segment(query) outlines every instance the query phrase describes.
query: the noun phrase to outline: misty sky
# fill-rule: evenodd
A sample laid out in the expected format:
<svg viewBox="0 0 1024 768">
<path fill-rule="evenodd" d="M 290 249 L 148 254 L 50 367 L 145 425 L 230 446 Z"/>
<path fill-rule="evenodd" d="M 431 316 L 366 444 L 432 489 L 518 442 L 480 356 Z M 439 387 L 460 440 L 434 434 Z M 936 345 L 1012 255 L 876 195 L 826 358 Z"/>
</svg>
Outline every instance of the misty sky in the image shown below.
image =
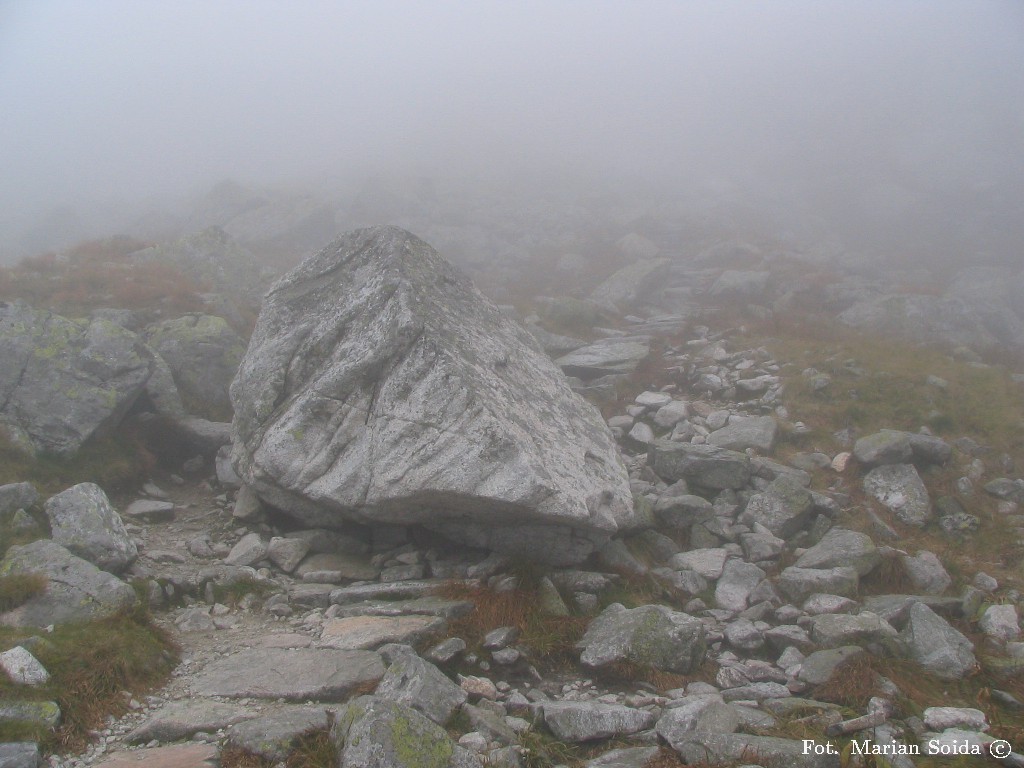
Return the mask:
<svg viewBox="0 0 1024 768">
<path fill-rule="evenodd" d="M 798 205 L 801 195 L 848 195 L 850 185 L 876 191 L 878 205 L 898 205 L 904 190 L 983 195 L 995 184 L 1001 196 L 1020 194 L 1024 162 L 1024 6 L 1020 0 L 887 0 L 604 2 L 599 0 L 499 2 L 292 2 L 205 0 L 0 0 L 0 222 L 20 222 L 55 205 L 107 203 L 130 206 L 155 195 L 178 194 L 229 177 L 263 184 L 374 170 L 501 177 L 504 173 L 584 167 L 731 190 L 730 194 L 775 197 L 775 205 Z"/>
</svg>

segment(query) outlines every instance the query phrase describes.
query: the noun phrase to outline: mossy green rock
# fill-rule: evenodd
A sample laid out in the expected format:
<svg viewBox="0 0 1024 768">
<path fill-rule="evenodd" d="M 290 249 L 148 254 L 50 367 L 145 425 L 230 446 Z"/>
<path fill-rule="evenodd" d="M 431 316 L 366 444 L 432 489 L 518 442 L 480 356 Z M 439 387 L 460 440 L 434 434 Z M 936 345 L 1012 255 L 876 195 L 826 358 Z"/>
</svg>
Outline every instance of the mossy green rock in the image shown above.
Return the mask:
<svg viewBox="0 0 1024 768">
<path fill-rule="evenodd" d="M 61 717 L 61 711 L 57 703 L 50 701 L 11 701 L 0 703 L 0 725 L 21 725 L 33 728 L 51 729 L 59 725 Z"/>
<path fill-rule="evenodd" d="M 610 606 L 592 622 L 576 647 L 582 651 L 580 662 L 589 667 L 600 667 L 624 661 L 647 667 L 683 674 L 691 672 L 704 661 L 706 650 L 704 626 L 698 618 L 658 605 L 646 605 L 630 610 L 617 603 Z"/>
<path fill-rule="evenodd" d="M 39 540 L 26 545 L 10 547 L 0 565 L 0 577 L 15 574 L 38 573 L 49 579 L 45 591 L 15 609 L 0 615 L 0 625 L 44 627 L 48 625 L 104 618 L 135 607 L 137 598 L 133 588 L 111 574 L 74 555 L 61 545 L 49 540 Z"/>
<path fill-rule="evenodd" d="M 335 731 L 335 739 L 341 756 L 340 765 L 370 768 L 469 768 L 480 764 L 468 751 L 455 744 L 444 729 L 415 710 L 400 703 L 373 696 L 362 696 L 352 701 L 338 722 Z"/>
<path fill-rule="evenodd" d="M 221 317 L 199 314 L 190 314 L 153 325 L 146 329 L 147 342 L 166 362 L 187 409 L 204 417 L 224 420 L 231 414 L 231 407 L 228 389 L 246 350 L 245 341 Z"/>
<path fill-rule="evenodd" d="M 152 354 L 135 334 L 105 320 L 72 320 L 48 311 L 35 310 L 20 302 L 0 303 L 0 394 L 0 422 L 6 426 L 13 443 L 33 452 L 45 452 L 67 457 L 73 455 L 88 438 L 113 430 L 141 392 L 155 365 Z"/>
</svg>

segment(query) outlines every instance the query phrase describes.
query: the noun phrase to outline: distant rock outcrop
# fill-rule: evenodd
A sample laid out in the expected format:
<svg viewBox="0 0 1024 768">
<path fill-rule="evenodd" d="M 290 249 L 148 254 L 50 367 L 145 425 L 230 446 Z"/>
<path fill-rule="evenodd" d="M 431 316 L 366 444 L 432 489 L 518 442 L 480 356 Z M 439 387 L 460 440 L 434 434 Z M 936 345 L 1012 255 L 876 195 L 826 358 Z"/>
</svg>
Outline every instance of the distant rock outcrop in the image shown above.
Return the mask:
<svg viewBox="0 0 1024 768">
<path fill-rule="evenodd" d="M 561 564 L 579 562 L 616 531 L 634 524 L 634 511 L 628 481 L 611 434 L 596 409 L 571 392 L 565 378 L 539 348 L 527 330 L 500 311 L 428 245 L 402 229 L 382 227 L 349 232 L 281 279 L 268 293 L 247 353 L 230 391 L 235 410 L 233 461 L 240 477 L 266 501 L 313 525 L 337 525 L 348 519 L 365 523 L 419 524 L 465 543 Z"/>
<path fill-rule="evenodd" d="M 155 366 L 153 355 L 135 334 L 105 320 L 72 320 L 45 310 L 35 310 L 20 302 L 0 304 L 0 420 L 13 442 L 32 452 L 39 451 L 65 456 L 73 455 L 87 438 L 115 427 L 142 391 Z"/>
</svg>

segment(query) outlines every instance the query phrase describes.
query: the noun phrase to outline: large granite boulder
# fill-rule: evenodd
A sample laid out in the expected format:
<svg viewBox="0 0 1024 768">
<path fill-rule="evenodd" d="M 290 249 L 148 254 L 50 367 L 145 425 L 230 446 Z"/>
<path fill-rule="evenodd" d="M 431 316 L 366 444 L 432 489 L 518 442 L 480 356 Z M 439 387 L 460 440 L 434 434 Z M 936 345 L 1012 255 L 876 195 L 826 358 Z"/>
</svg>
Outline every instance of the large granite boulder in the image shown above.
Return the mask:
<svg viewBox="0 0 1024 768">
<path fill-rule="evenodd" d="M 0 423 L 6 427 L 13 442 L 28 451 L 50 453 L 66 457 L 74 454 L 87 439 L 113 429 L 139 396 L 154 367 L 153 355 L 135 334 L 105 320 L 72 320 L 45 310 L 35 310 L 20 302 L 1 302 L 0 310 Z"/>
<path fill-rule="evenodd" d="M 122 573 L 136 558 L 138 553 L 136 544 L 129 535 L 119 514 L 113 507 L 103 490 L 93 483 L 80 483 L 52 497 L 45 503 L 45 511 L 49 520 L 53 539 L 74 554 L 111 573 Z"/>
<path fill-rule="evenodd" d="M 15 609 L 0 615 L 0 625 L 42 627 L 54 624 L 99 619 L 133 608 L 138 601 L 133 588 L 111 574 L 74 555 L 62 546 L 50 540 L 39 540 L 26 545 L 10 547 L 0 565 L 0 577 L 17 574 L 38 573 L 48 580 L 45 590 Z"/>
<path fill-rule="evenodd" d="M 427 244 L 400 228 L 378 227 L 348 233 L 283 277 L 268 293 L 247 353 L 230 390 L 235 410 L 233 463 L 240 477 L 264 500 L 312 526 L 336 527 L 347 521 L 422 525 L 465 543 L 557 564 L 579 563 L 616 531 L 633 525 L 635 515 L 627 477 L 611 434 L 598 411 L 575 394 L 526 329 L 500 311 Z"/>
<path fill-rule="evenodd" d="M 236 373 L 246 348 L 245 342 L 228 324 L 223 318 L 205 314 L 190 314 L 151 325 L 146 330 L 147 343 L 166 361 L 187 411 L 212 418 L 228 420 L 231 412 L 229 386 Z"/>
</svg>

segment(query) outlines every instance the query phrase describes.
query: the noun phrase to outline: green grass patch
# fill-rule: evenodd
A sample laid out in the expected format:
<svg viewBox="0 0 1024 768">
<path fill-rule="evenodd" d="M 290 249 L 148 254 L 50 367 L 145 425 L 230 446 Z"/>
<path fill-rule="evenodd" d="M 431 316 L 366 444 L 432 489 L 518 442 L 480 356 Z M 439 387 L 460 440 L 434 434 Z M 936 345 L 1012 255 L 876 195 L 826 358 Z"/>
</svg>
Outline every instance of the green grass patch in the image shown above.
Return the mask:
<svg viewBox="0 0 1024 768">
<path fill-rule="evenodd" d="M 838 428 L 853 427 L 862 435 L 886 428 L 914 431 L 925 425 L 941 436 L 956 437 L 967 435 L 999 451 L 1019 454 L 1024 448 L 1024 403 L 1020 385 L 1014 383 L 1006 370 L 995 366 L 979 366 L 953 358 L 936 348 L 919 346 L 903 340 L 837 332 L 834 340 L 794 337 L 748 340 L 751 344 L 767 346 L 776 358 L 787 362 L 785 404 L 793 415 L 815 429 L 815 441 L 827 440 Z M 807 378 L 800 374 L 807 367 L 831 375 L 832 383 L 822 391 L 814 392 Z M 927 382 L 929 374 L 948 381 L 945 389 Z"/>
<path fill-rule="evenodd" d="M 20 606 L 33 597 L 45 591 L 48 580 L 44 575 L 35 573 L 24 573 L 0 576 L 0 614 L 12 610 Z"/>
<path fill-rule="evenodd" d="M 177 648 L 165 632 L 151 623 L 146 613 L 139 611 L 89 623 L 60 625 L 50 634 L 29 628 L 0 628 L 0 648 L 10 648 L 27 641 L 34 636 L 42 639 L 30 642 L 31 650 L 51 675 L 49 683 L 31 689 L 15 685 L 5 678 L 0 680 L 0 699 L 15 700 L 56 701 L 62 713 L 61 726 L 54 732 L 37 732 L 17 734 L 39 741 L 47 752 L 82 750 L 89 742 L 89 732 L 100 727 L 108 715 L 120 716 L 127 710 L 129 697 L 141 695 L 164 683 L 177 663 Z M 0 741 L 12 735 L 0 729 Z"/>
<path fill-rule="evenodd" d="M 0 429 L 0 484 L 28 481 L 33 483 L 43 496 L 52 495 L 80 482 L 94 482 L 109 492 L 130 487 L 144 480 L 152 469 L 155 461 L 151 453 L 145 448 L 140 439 L 129 430 L 124 430 L 109 436 L 88 441 L 75 456 L 66 459 L 50 455 L 40 455 L 34 458 L 15 448 L 5 433 Z"/>
</svg>

